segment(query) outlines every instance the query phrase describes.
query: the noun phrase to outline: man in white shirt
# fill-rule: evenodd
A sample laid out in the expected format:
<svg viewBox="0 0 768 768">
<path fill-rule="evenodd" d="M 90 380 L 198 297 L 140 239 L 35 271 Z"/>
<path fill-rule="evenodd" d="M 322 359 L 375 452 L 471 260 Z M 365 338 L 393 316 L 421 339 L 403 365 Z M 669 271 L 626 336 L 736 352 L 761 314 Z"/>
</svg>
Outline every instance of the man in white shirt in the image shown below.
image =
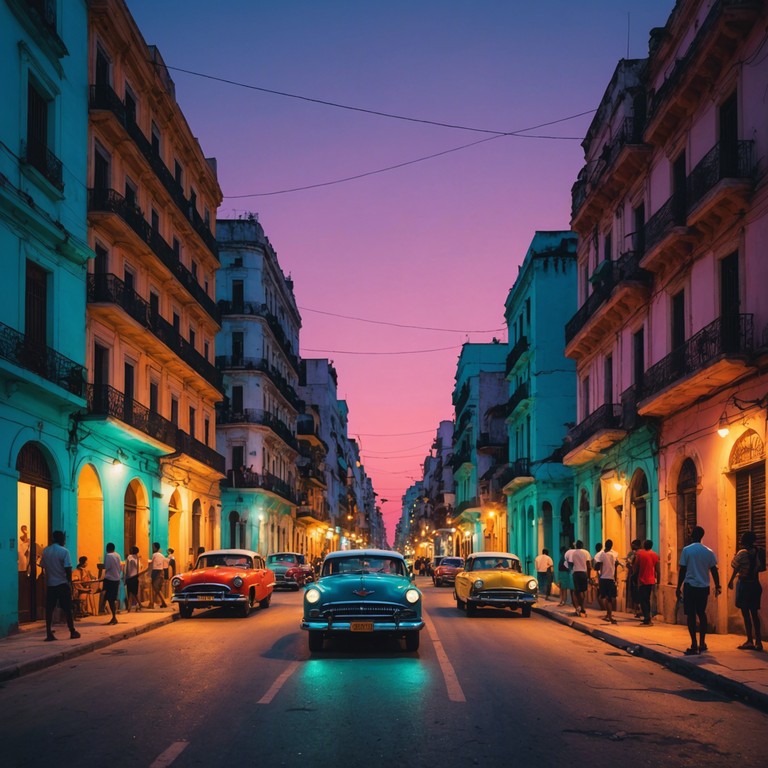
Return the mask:
<svg viewBox="0 0 768 768">
<path fill-rule="evenodd" d="M 536 557 L 534 561 L 539 587 L 539 593 L 544 592 L 546 601 L 550 599 L 553 570 L 554 563 L 548 551 L 545 547 L 541 554 Z"/>
<path fill-rule="evenodd" d="M 118 623 L 116 616 L 120 583 L 123 575 L 123 570 L 122 561 L 120 555 L 116 553 L 114 543 L 110 542 L 106 546 L 106 554 L 104 564 L 103 582 L 105 595 L 105 599 L 111 610 L 112 617 L 108 624 L 111 625 Z"/>
<path fill-rule="evenodd" d="M 573 600 L 576 611 L 575 615 L 587 616 L 584 605 L 585 595 L 587 590 L 591 565 L 591 557 L 589 551 L 585 549 L 582 541 L 578 540 L 575 544 L 575 547 L 567 552 L 565 556 L 566 560 L 569 564 L 573 579 Z"/>
<path fill-rule="evenodd" d="M 153 552 L 150 561 L 149 568 L 151 576 L 151 589 L 152 591 L 149 608 L 153 608 L 156 600 L 160 603 L 163 608 L 168 607 L 162 592 L 164 584 L 165 571 L 167 567 L 166 559 L 160 549 L 160 545 L 157 541 L 152 544 Z"/>
<path fill-rule="evenodd" d="M 613 624 L 618 623 L 613 617 L 617 595 L 617 565 L 619 557 L 617 552 L 613 550 L 613 541 L 609 539 L 604 542 L 603 549 L 595 555 L 594 566 L 599 575 L 598 590 L 598 599 L 606 611 L 605 619 Z"/>
<path fill-rule="evenodd" d="M 80 633 L 75 630 L 72 608 L 71 584 L 72 578 L 72 566 L 70 554 L 65 546 L 65 532 L 57 530 L 52 533 L 53 543 L 44 549 L 41 556 L 40 567 L 44 569 L 46 578 L 46 607 L 45 611 L 46 631 L 46 641 L 53 641 L 57 639 L 52 630 L 53 611 L 58 603 L 65 615 L 71 638 L 76 639 L 80 637 Z"/>
</svg>

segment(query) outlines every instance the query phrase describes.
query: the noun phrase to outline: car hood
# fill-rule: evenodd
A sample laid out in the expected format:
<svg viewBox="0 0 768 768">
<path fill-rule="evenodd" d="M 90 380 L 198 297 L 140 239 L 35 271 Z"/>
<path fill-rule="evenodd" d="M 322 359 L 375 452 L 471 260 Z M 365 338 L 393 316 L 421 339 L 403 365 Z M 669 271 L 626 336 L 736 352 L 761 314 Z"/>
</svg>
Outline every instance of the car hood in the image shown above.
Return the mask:
<svg viewBox="0 0 768 768">
<path fill-rule="evenodd" d="M 534 577 L 513 571 L 507 571 L 491 569 L 492 570 L 477 570 L 469 572 L 463 572 L 472 583 L 479 579 L 483 581 L 485 588 L 527 589 L 528 582 Z"/>
<path fill-rule="evenodd" d="M 254 571 L 241 568 L 221 566 L 219 567 L 207 568 L 191 571 L 179 575 L 183 580 L 184 586 L 195 583 L 214 582 L 228 582 L 238 575 L 245 578 Z"/>
<path fill-rule="evenodd" d="M 385 601 L 392 601 L 401 602 L 405 591 L 410 588 L 415 588 L 409 578 L 401 576 L 386 574 L 337 574 L 319 579 L 312 587 L 319 590 L 326 601 L 364 600 L 376 602 Z"/>
</svg>

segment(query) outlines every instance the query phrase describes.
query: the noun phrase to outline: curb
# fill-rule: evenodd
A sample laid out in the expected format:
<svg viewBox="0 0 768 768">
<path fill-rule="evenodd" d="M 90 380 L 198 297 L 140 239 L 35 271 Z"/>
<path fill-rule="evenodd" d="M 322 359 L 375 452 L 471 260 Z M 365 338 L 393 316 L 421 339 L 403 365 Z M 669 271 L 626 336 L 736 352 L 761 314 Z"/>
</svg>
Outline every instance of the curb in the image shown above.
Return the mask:
<svg viewBox="0 0 768 768">
<path fill-rule="evenodd" d="M 0 683 L 18 678 L 24 675 L 32 673 L 109 646 L 118 642 L 138 636 L 154 629 L 171 623 L 179 619 L 179 614 L 174 612 L 147 623 L 115 632 L 105 637 L 93 641 L 82 643 L 42 657 L 5 666 L 0 668 Z"/>
<path fill-rule="evenodd" d="M 534 612 L 605 642 L 632 655 L 644 658 L 665 667 L 675 673 L 720 691 L 746 704 L 762 711 L 768 713 L 768 695 L 756 690 L 745 684 L 735 681 L 728 677 L 640 644 L 630 644 L 627 640 L 604 630 L 583 623 L 573 618 L 534 607 Z"/>
</svg>

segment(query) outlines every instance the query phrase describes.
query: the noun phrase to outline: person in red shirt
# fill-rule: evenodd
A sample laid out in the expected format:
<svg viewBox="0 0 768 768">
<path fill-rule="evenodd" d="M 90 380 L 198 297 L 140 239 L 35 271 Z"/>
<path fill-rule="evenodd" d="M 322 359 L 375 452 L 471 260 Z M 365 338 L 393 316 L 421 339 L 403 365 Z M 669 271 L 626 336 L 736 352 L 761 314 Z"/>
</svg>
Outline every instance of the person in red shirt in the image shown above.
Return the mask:
<svg viewBox="0 0 768 768">
<path fill-rule="evenodd" d="M 660 559 L 658 554 L 652 550 L 653 543 L 650 539 L 644 541 L 643 548 L 636 551 L 633 567 L 638 571 L 638 585 L 641 609 L 643 614 L 642 624 L 648 626 L 652 624 L 651 617 L 651 597 L 654 586 L 660 582 Z"/>
</svg>

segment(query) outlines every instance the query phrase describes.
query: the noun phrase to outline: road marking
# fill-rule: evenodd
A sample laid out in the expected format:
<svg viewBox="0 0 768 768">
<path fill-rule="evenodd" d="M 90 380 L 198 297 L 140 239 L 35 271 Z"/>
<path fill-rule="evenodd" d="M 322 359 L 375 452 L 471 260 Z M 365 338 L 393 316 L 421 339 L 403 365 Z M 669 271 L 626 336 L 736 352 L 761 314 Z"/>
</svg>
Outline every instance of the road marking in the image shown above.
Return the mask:
<svg viewBox="0 0 768 768">
<path fill-rule="evenodd" d="M 466 699 L 454 669 L 446 653 L 434 627 L 430 619 L 425 615 L 422 616 L 427 630 L 434 646 L 437 657 L 445 682 L 448 694 L 449 700 L 456 702 L 466 702 Z"/>
<path fill-rule="evenodd" d="M 299 662 L 295 661 L 289 665 L 287 669 L 280 675 L 270 688 L 257 703 L 260 704 L 269 704 L 277 694 L 285 683 L 296 670 L 299 666 Z"/>
<path fill-rule="evenodd" d="M 174 761 L 188 745 L 187 741 L 174 742 L 173 744 L 160 755 L 155 760 L 150 766 L 150 768 L 166 768 L 174 762 Z"/>
</svg>

